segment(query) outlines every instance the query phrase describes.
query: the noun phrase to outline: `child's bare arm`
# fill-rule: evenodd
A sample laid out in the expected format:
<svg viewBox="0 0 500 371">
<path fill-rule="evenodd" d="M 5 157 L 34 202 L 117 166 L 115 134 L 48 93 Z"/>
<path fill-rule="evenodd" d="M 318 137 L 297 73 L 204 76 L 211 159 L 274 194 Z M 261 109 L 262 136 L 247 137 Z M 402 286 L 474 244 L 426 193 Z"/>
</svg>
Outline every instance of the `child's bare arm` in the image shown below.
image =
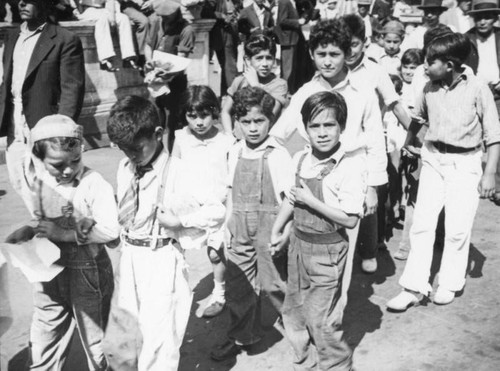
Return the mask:
<svg viewBox="0 0 500 371">
<path fill-rule="evenodd" d="M 37 235 L 40 237 L 46 238 L 53 242 L 76 242 L 77 240 L 76 235 L 74 230 L 69 229 L 65 229 L 59 226 L 55 223 L 51 221 L 45 220 L 41 220 L 36 228 L 34 229 Z"/>
<path fill-rule="evenodd" d="M 224 131 L 228 134 L 232 134 L 232 129 L 233 131 L 232 124 L 231 111 L 233 104 L 233 100 L 231 96 L 227 95 L 225 98 L 223 106 L 221 112 L 221 121 Z"/>
<path fill-rule="evenodd" d="M 290 232 L 291 224 L 290 222 L 293 214 L 294 205 L 288 200 L 286 199 L 282 202 L 280 210 L 277 216 L 271 232 L 271 250 L 273 255 L 283 248 L 284 244 L 284 240 L 288 238 Z"/>
<path fill-rule="evenodd" d="M 230 248 L 231 244 L 231 239 L 232 237 L 228 227 L 228 223 L 231 216 L 233 210 L 232 193 L 232 189 L 228 187 L 228 193 L 226 201 L 226 214 L 224 224 L 224 241 L 226 248 Z"/>
<path fill-rule="evenodd" d="M 392 108 L 394 114 L 398 120 L 403 126 L 406 130 L 408 130 L 412 121 L 410 116 L 406 110 L 405 109 L 403 105 L 400 101 L 397 101 Z"/>
<path fill-rule="evenodd" d="M 341 210 L 330 206 L 316 198 L 302 179 L 301 181 L 301 187 L 293 187 L 291 193 L 295 198 L 295 202 L 297 202 L 308 206 L 334 223 L 347 228 L 351 229 L 355 227 L 358 221 L 359 217 L 355 215 L 348 214 Z"/>
<path fill-rule="evenodd" d="M 27 225 L 18 229 L 12 233 L 6 238 L 5 242 L 8 243 L 14 244 L 24 242 L 29 240 L 33 238 L 34 237 L 36 233 L 33 227 Z"/>
<path fill-rule="evenodd" d="M 500 143 L 495 143 L 487 147 L 487 159 L 483 175 L 479 184 L 478 189 L 481 198 L 493 198 L 495 194 L 495 180 L 496 170 L 498 165 L 498 161 L 500 154 Z"/>
</svg>

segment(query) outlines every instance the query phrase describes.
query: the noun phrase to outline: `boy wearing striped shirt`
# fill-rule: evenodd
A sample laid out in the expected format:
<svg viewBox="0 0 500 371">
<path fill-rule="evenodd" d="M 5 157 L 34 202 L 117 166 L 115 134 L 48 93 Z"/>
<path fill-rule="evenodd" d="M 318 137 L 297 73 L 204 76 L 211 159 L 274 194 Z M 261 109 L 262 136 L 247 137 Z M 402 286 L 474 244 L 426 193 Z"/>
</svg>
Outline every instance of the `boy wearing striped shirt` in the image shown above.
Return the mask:
<svg viewBox="0 0 500 371">
<path fill-rule="evenodd" d="M 472 226 L 480 197 L 493 199 L 495 190 L 495 178 L 500 150 L 500 124 L 492 94 L 487 86 L 474 76 L 470 70 L 462 66 L 470 51 L 470 44 L 466 37 L 457 33 L 452 33 L 434 39 L 427 48 L 425 69 L 430 79 L 415 106 L 415 114 L 426 120 L 429 126 L 421 152 L 422 167 L 413 225 L 410 232 L 411 249 L 406 266 L 400 281 L 403 291 L 387 303 L 388 310 L 403 311 L 417 303 L 419 294 L 428 295 L 432 290 L 429 280 L 436 224 L 443 205 L 446 213 L 445 230 L 445 243 L 439 276 L 439 284 L 433 299 L 434 303 L 444 305 L 453 302 L 456 293 L 464 288 Z M 487 159 L 483 174 L 481 159 L 483 142 L 487 150 Z M 408 144 L 414 135 L 415 120 L 406 139 Z"/>
</svg>

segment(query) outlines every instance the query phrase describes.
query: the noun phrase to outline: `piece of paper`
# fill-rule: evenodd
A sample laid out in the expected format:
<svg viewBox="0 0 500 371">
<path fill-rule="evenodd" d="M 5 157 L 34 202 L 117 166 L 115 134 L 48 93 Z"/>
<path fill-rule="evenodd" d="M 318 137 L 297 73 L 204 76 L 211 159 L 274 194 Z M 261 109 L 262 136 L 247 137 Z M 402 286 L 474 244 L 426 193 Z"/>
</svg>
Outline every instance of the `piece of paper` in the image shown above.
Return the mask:
<svg viewBox="0 0 500 371">
<path fill-rule="evenodd" d="M 0 248 L 7 259 L 13 266 L 19 268 L 25 276 L 29 282 L 48 282 L 58 275 L 64 269 L 61 265 L 54 264 L 60 257 L 60 251 L 57 246 L 45 238 L 34 237 L 33 239 L 23 243 L 17 244 L 10 244 L 4 243 L 0 244 Z"/>
<path fill-rule="evenodd" d="M 153 53 L 152 60 L 155 62 L 165 63 L 169 63 L 173 66 L 167 72 L 170 74 L 180 72 L 186 69 L 189 65 L 191 63 L 191 59 L 178 56 L 174 54 L 167 53 L 156 50 Z"/>
</svg>

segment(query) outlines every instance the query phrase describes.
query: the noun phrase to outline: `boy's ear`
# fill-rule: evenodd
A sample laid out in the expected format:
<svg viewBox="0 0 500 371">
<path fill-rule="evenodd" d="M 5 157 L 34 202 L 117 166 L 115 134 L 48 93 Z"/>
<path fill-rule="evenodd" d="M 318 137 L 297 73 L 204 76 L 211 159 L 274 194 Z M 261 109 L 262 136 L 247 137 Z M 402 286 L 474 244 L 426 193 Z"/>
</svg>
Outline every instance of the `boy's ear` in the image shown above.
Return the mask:
<svg viewBox="0 0 500 371">
<path fill-rule="evenodd" d="M 447 69 L 451 70 L 449 71 L 454 71 L 456 67 L 454 62 L 450 61 L 447 61 L 446 64 Z"/>
<path fill-rule="evenodd" d="M 157 140 L 161 141 L 163 140 L 163 136 L 164 130 L 162 127 L 158 126 L 155 129 L 155 130 L 154 134 Z"/>
</svg>

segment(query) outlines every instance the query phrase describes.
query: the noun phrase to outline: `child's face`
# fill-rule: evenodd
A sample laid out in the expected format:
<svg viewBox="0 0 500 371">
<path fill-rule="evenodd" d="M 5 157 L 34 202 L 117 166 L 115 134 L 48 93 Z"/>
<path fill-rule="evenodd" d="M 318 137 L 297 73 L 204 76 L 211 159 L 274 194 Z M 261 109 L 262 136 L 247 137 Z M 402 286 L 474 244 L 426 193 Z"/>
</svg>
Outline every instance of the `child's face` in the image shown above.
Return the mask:
<svg viewBox="0 0 500 371">
<path fill-rule="evenodd" d="M 401 66 L 401 74 L 402 80 L 406 83 L 411 83 L 415 72 L 416 67 L 417 69 L 417 64 L 411 63 L 409 64 L 405 64 Z"/>
<path fill-rule="evenodd" d="M 391 56 L 397 54 L 400 50 L 400 46 L 402 42 L 402 38 L 400 35 L 392 33 L 387 33 L 384 37 L 384 48 L 386 53 Z"/>
<path fill-rule="evenodd" d="M 247 59 L 250 65 L 255 69 L 257 73 L 260 78 L 266 78 L 271 74 L 273 65 L 275 60 L 274 57 L 269 50 L 262 50 L 257 54 Z"/>
<path fill-rule="evenodd" d="M 51 176 L 55 178 L 58 183 L 63 184 L 71 183 L 83 166 L 82 161 L 82 151 L 81 146 L 77 146 L 72 150 L 62 150 L 59 146 L 50 144 L 46 147 L 46 152 L 43 161 L 45 168 Z"/>
<path fill-rule="evenodd" d="M 321 112 L 307 124 L 306 130 L 309 137 L 313 152 L 322 153 L 327 153 L 332 150 L 339 141 L 342 130 L 336 118 L 334 110 L 330 109 Z"/>
<path fill-rule="evenodd" d="M 346 61 L 346 63 L 349 67 L 354 65 L 363 57 L 364 43 L 360 38 L 353 36 L 352 38 L 350 51 L 348 56 L 345 61 Z"/>
<path fill-rule="evenodd" d="M 337 46 L 330 43 L 325 45 L 320 45 L 313 51 L 311 56 L 317 69 L 320 73 L 327 81 L 331 79 L 335 78 L 335 76 L 341 72 L 344 67 L 345 61 L 345 55 L 344 51 Z"/>
<path fill-rule="evenodd" d="M 186 119 L 189 128 L 194 135 L 199 138 L 202 139 L 208 134 L 213 126 L 214 120 L 212 114 L 206 113 L 200 113 L 192 111 L 186 113 Z"/>
<path fill-rule="evenodd" d="M 163 132 L 163 128 L 160 127 L 156 127 L 155 132 L 151 137 L 141 137 L 133 141 L 132 145 L 126 148 L 122 146 L 118 146 L 132 162 L 138 167 L 142 167 L 148 165 L 154 156 L 160 148 L 162 141 Z"/>
<path fill-rule="evenodd" d="M 359 15 L 363 18 L 368 14 L 369 10 L 369 6 L 367 5 L 358 5 L 358 11 Z"/>
<path fill-rule="evenodd" d="M 424 66 L 426 74 L 427 74 L 430 79 L 430 80 L 435 81 L 445 78 L 450 70 L 448 64 L 438 59 L 432 60 L 434 61 L 429 61 L 426 59 Z"/>
<path fill-rule="evenodd" d="M 245 116 L 241 117 L 237 120 L 240 124 L 241 129 L 243 133 L 244 138 L 248 147 L 255 148 L 265 141 L 268 136 L 269 131 L 271 122 L 269 118 L 265 116 L 260 107 L 255 106 L 250 109 Z"/>
</svg>

